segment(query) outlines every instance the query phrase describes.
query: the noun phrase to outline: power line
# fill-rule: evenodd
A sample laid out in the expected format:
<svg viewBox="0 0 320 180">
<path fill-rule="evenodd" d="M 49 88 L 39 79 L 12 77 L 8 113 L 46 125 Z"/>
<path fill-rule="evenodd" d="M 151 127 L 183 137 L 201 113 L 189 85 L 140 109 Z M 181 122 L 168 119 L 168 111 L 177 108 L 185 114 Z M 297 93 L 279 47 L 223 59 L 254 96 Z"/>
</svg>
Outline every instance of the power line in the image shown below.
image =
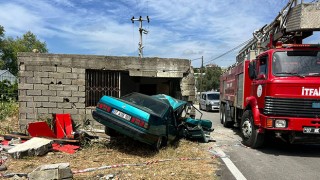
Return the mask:
<svg viewBox="0 0 320 180">
<path fill-rule="evenodd" d="M 224 56 L 237 49 L 241 47 L 251 41 L 252 41 L 253 38 L 252 38 L 248 40 L 235 47 L 220 55 L 210 60 L 205 62 L 205 64 L 207 64 L 216 60 Z"/>
</svg>

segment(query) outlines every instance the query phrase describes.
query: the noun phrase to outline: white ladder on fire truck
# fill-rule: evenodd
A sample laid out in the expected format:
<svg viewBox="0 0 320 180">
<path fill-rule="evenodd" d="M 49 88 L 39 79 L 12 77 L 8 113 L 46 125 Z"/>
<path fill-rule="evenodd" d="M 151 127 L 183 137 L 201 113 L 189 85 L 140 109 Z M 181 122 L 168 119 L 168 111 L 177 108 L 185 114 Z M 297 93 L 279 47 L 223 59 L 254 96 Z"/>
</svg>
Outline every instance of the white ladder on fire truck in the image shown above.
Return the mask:
<svg viewBox="0 0 320 180">
<path fill-rule="evenodd" d="M 287 43 L 302 44 L 303 39 L 312 35 L 314 31 L 320 31 L 320 0 L 315 0 L 310 3 L 303 3 L 303 0 L 301 0 L 298 4 L 298 0 L 289 0 L 288 4 L 280 11 L 278 15 L 273 22 L 268 25 L 267 24 L 258 30 L 254 31 L 253 34 L 254 38 L 243 48 L 239 52 L 237 56 L 237 63 L 244 61 L 246 57 L 250 52 L 250 50 L 255 50 L 257 56 L 262 51 L 269 49 L 274 48 L 277 42 Z"/>
</svg>

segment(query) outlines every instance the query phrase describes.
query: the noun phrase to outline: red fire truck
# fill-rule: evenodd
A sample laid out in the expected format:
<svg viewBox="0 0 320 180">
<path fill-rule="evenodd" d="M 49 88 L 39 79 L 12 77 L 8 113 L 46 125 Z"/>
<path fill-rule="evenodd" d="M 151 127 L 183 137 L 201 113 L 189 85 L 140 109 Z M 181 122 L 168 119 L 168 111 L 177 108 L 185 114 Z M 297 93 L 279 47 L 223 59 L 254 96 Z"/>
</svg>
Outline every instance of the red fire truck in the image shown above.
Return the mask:
<svg viewBox="0 0 320 180">
<path fill-rule="evenodd" d="M 308 3 L 297 2 L 296 0 L 292 0 L 282 9 L 271 25 L 266 25 L 253 33 L 254 37 L 238 54 L 236 63 L 227 69 L 220 78 L 220 121 L 226 127 L 234 126 L 239 127 L 244 145 L 254 148 L 258 148 L 262 146 L 266 137 L 272 135 L 285 141 L 291 143 L 320 143 L 320 45 L 307 44 L 303 44 L 302 40 L 307 37 L 312 35 L 314 31 L 320 30 L 320 2 Z"/>
</svg>

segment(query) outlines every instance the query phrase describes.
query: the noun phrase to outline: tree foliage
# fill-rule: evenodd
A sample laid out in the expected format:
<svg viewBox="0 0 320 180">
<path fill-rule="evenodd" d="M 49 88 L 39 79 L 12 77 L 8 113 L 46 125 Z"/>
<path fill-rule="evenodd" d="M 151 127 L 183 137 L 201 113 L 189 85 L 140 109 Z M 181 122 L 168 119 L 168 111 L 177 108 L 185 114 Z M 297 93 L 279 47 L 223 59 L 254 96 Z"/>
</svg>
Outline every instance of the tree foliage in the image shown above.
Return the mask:
<svg viewBox="0 0 320 180">
<path fill-rule="evenodd" d="M 17 53 L 20 52 L 31 52 L 34 50 L 32 49 L 37 49 L 39 53 L 47 53 L 48 51 L 47 47 L 45 42 L 41 42 L 41 41 L 37 39 L 36 35 L 29 31 L 26 33 L 21 37 L 14 38 L 10 37 L 5 37 L 4 34 L 4 30 L 2 26 L 0 26 L 0 52 L 1 58 L 0 69 L 9 69 L 9 70 L 13 75 L 17 75 L 18 71 Z"/>
<path fill-rule="evenodd" d="M 219 90 L 220 82 L 220 77 L 222 73 L 222 71 L 221 67 L 217 66 L 211 66 L 213 67 L 209 67 L 203 68 L 202 72 L 206 73 L 202 76 L 202 80 L 201 77 L 200 75 L 198 79 L 197 89 L 202 91 Z"/>
</svg>

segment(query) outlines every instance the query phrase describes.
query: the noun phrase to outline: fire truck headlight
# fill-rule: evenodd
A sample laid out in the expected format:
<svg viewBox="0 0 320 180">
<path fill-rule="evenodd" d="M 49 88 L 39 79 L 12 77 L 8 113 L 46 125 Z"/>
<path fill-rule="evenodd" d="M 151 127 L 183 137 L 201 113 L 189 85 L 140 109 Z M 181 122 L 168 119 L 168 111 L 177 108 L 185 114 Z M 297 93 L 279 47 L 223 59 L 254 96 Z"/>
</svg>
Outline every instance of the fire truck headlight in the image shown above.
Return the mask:
<svg viewBox="0 0 320 180">
<path fill-rule="evenodd" d="M 287 123 L 286 120 L 280 119 L 276 119 L 275 122 L 275 127 L 278 128 L 283 128 L 287 127 Z"/>
</svg>

